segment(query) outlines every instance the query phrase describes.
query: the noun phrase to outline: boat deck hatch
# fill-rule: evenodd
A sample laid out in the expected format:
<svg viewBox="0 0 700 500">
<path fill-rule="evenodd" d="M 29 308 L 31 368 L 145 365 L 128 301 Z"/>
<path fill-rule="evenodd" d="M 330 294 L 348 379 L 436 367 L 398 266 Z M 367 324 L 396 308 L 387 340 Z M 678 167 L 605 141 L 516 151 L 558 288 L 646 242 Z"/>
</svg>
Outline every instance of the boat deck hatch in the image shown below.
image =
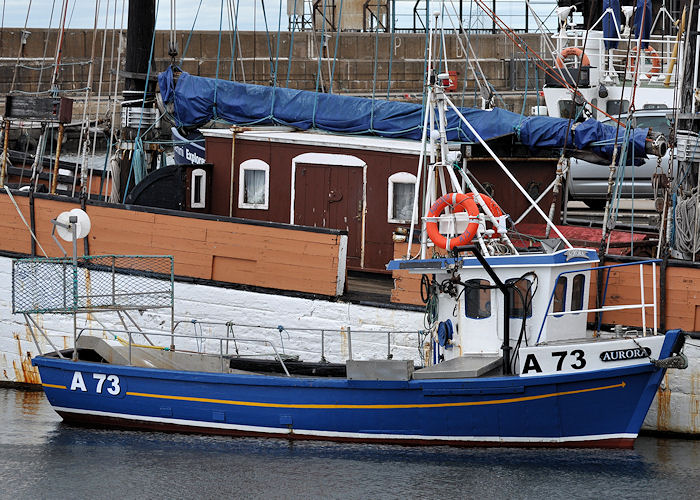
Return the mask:
<svg viewBox="0 0 700 500">
<path fill-rule="evenodd" d="M 465 355 L 460 357 L 445 361 L 435 365 L 423 368 L 414 372 L 413 379 L 434 379 L 457 378 L 475 378 L 491 372 L 502 365 L 502 356 Z"/>
</svg>

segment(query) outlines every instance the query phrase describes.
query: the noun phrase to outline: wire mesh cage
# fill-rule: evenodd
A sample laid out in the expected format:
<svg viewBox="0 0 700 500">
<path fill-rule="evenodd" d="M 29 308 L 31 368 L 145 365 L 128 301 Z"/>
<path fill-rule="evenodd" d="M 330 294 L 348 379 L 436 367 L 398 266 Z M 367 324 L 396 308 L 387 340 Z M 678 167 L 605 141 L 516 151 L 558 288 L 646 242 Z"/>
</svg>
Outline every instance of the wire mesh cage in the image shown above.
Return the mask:
<svg viewBox="0 0 700 500">
<path fill-rule="evenodd" d="M 39 258 L 17 259 L 13 261 L 12 278 L 12 312 L 29 314 L 42 313 L 70 314 L 78 312 L 95 312 L 101 310 L 141 310 L 173 307 L 174 295 L 174 268 L 172 256 L 148 256 L 101 255 L 79 257 L 76 264 L 69 258 Z"/>
</svg>

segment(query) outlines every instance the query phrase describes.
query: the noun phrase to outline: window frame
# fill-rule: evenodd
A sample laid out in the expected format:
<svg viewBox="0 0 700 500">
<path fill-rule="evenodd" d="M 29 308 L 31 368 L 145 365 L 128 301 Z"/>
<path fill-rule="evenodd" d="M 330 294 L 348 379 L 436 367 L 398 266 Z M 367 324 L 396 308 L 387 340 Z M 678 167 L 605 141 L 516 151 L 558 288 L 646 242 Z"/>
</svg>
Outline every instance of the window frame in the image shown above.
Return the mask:
<svg viewBox="0 0 700 500">
<path fill-rule="evenodd" d="M 412 223 L 410 219 L 399 219 L 395 217 L 394 210 L 394 184 L 413 184 L 414 188 L 414 198 L 415 196 L 415 185 L 417 181 L 417 177 L 415 175 L 408 172 L 398 172 L 389 176 L 387 190 L 388 195 L 387 200 L 387 223 L 406 224 Z M 417 223 L 417 214 L 413 219 L 413 223 Z M 415 205 L 415 199 L 413 201 Z"/>
<path fill-rule="evenodd" d="M 513 278 L 506 280 L 505 284 L 508 285 L 526 281 L 527 285 L 526 290 L 521 290 L 527 292 L 524 298 L 527 304 L 526 318 L 532 318 L 532 280 L 525 278 Z M 515 304 L 516 298 L 516 294 L 514 288 L 509 288 L 508 298 L 510 306 L 510 319 L 522 319 L 522 310 L 520 315 L 515 315 L 514 311 L 516 310 Z M 520 296 L 518 295 L 518 300 L 520 300 Z M 523 308 L 526 304 L 522 304 Z"/>
<path fill-rule="evenodd" d="M 238 208 L 245 209 L 269 210 L 269 185 L 270 177 L 269 172 L 270 168 L 268 164 L 262 160 L 258 159 L 250 159 L 242 162 L 239 166 L 239 178 L 238 201 Z M 245 191 L 245 172 L 250 170 L 261 171 L 265 172 L 264 191 L 264 203 L 247 203 L 244 201 Z"/>
<path fill-rule="evenodd" d="M 572 280 L 572 290 L 570 306 L 570 311 L 582 311 L 585 309 L 584 304 L 586 278 L 584 274 L 580 273 L 574 276 Z M 580 287 L 580 293 L 576 294 L 577 281 L 581 282 Z"/>
<path fill-rule="evenodd" d="M 464 296 L 465 310 L 465 317 L 472 320 L 481 320 L 490 318 L 493 314 L 492 309 L 492 295 L 493 289 L 487 289 L 471 288 L 467 286 Z M 472 294 L 475 289 L 480 294 L 476 296 L 478 300 L 477 312 L 477 316 L 469 316 L 470 308 L 469 309 L 470 302 L 470 291 Z M 481 293 L 488 294 L 488 300 L 485 305 L 488 305 L 488 315 L 482 316 L 479 314 L 482 312 L 481 307 Z M 465 285 L 469 285 L 471 283 L 476 282 L 480 285 L 494 286 L 489 280 L 482 278 L 474 278 L 466 281 Z"/>
<path fill-rule="evenodd" d="M 190 188 L 190 208 L 206 208 L 206 195 L 207 171 L 201 168 L 192 169 L 190 181 L 191 181 Z M 196 184 L 195 180 L 197 177 L 201 177 L 199 189 L 195 189 Z M 195 201 L 198 191 L 200 200 L 199 203 Z"/>
<path fill-rule="evenodd" d="M 552 302 L 552 313 L 562 313 L 566 311 L 568 280 L 567 276 L 560 275 L 556 281 L 553 289 Z M 561 308 L 562 309 L 558 310 L 556 308 L 557 301 L 556 294 L 557 287 L 561 281 L 563 284 L 563 288 L 561 300 Z"/>
</svg>

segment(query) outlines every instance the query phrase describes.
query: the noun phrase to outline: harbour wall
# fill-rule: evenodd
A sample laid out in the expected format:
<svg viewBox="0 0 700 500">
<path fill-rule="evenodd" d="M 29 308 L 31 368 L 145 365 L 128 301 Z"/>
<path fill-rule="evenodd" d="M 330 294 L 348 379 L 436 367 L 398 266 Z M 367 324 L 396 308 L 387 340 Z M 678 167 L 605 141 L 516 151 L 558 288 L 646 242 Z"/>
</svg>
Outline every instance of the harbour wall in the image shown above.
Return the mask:
<svg viewBox="0 0 700 500">
<path fill-rule="evenodd" d="M 301 89 L 327 91 L 340 92 L 386 97 L 388 91 L 396 98 L 415 99 L 421 94 L 425 68 L 426 38 L 422 33 L 402 33 L 398 34 L 346 32 L 325 34 L 325 43 L 321 34 L 312 32 L 280 33 L 241 32 L 235 38 L 231 32 L 223 32 L 219 45 L 219 33 L 214 31 L 177 31 L 177 41 L 180 53 L 176 60 L 183 70 L 196 75 Z M 478 104 L 474 75 L 466 61 L 478 62 L 477 72 L 481 72 L 497 91 L 516 94 L 500 104 L 520 110 L 527 77 L 530 91 L 529 104 L 536 103 L 536 92 L 544 82 L 544 75 L 531 60 L 527 69 L 525 57 L 504 34 L 474 34 L 469 37 L 473 54 L 465 47 L 465 39 L 447 34 L 445 43 L 449 70 L 457 72 L 459 100 L 465 105 Z M 0 93 L 7 93 L 12 89 L 32 92 L 49 89 L 57 35 L 55 30 L 33 29 L 23 45 L 21 28 L 5 28 L 0 39 Z M 60 88 L 79 92 L 87 85 L 94 33 L 89 29 L 66 30 L 58 81 Z M 98 32 L 95 42 L 93 73 L 93 95 L 110 96 L 114 91 L 113 81 L 119 53 L 123 69 L 126 33 Z M 158 31 L 154 44 L 154 74 L 165 69 L 172 62 L 168 52 L 169 32 Z M 538 34 L 521 34 L 519 38 L 548 61 L 552 57 L 546 53 L 545 38 Z"/>
</svg>

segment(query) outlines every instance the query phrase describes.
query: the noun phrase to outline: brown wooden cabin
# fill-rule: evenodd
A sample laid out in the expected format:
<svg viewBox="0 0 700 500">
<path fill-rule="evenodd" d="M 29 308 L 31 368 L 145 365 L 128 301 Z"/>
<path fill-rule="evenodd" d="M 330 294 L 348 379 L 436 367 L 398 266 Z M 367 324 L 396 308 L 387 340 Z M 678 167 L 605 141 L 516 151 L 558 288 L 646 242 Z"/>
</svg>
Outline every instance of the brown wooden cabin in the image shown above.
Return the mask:
<svg viewBox="0 0 700 500">
<path fill-rule="evenodd" d="M 410 206 L 421 146 L 418 141 L 362 136 L 346 136 L 309 132 L 275 131 L 247 131 L 235 133 L 228 129 L 208 129 L 202 131 L 206 141 L 206 161 L 213 166 L 210 210 L 212 214 L 345 230 L 348 234 L 347 263 L 350 270 L 385 272 L 385 266 L 393 257 L 393 235 L 396 229 L 410 226 Z M 527 200 L 520 194 L 495 163 L 480 147 L 462 146 L 464 167 L 468 168 L 485 188 L 491 191 L 495 200 L 515 219 L 528 207 Z M 519 157 L 504 158 L 505 163 L 531 195 L 537 197 L 555 178 L 556 158 L 552 155 L 534 158 L 529 151 L 519 151 Z M 546 213 L 552 198 L 550 193 L 540 204 Z M 538 215 L 531 211 L 526 220 L 532 222 L 542 222 Z M 513 152 L 512 139 L 507 137 L 504 150 Z"/>
</svg>

